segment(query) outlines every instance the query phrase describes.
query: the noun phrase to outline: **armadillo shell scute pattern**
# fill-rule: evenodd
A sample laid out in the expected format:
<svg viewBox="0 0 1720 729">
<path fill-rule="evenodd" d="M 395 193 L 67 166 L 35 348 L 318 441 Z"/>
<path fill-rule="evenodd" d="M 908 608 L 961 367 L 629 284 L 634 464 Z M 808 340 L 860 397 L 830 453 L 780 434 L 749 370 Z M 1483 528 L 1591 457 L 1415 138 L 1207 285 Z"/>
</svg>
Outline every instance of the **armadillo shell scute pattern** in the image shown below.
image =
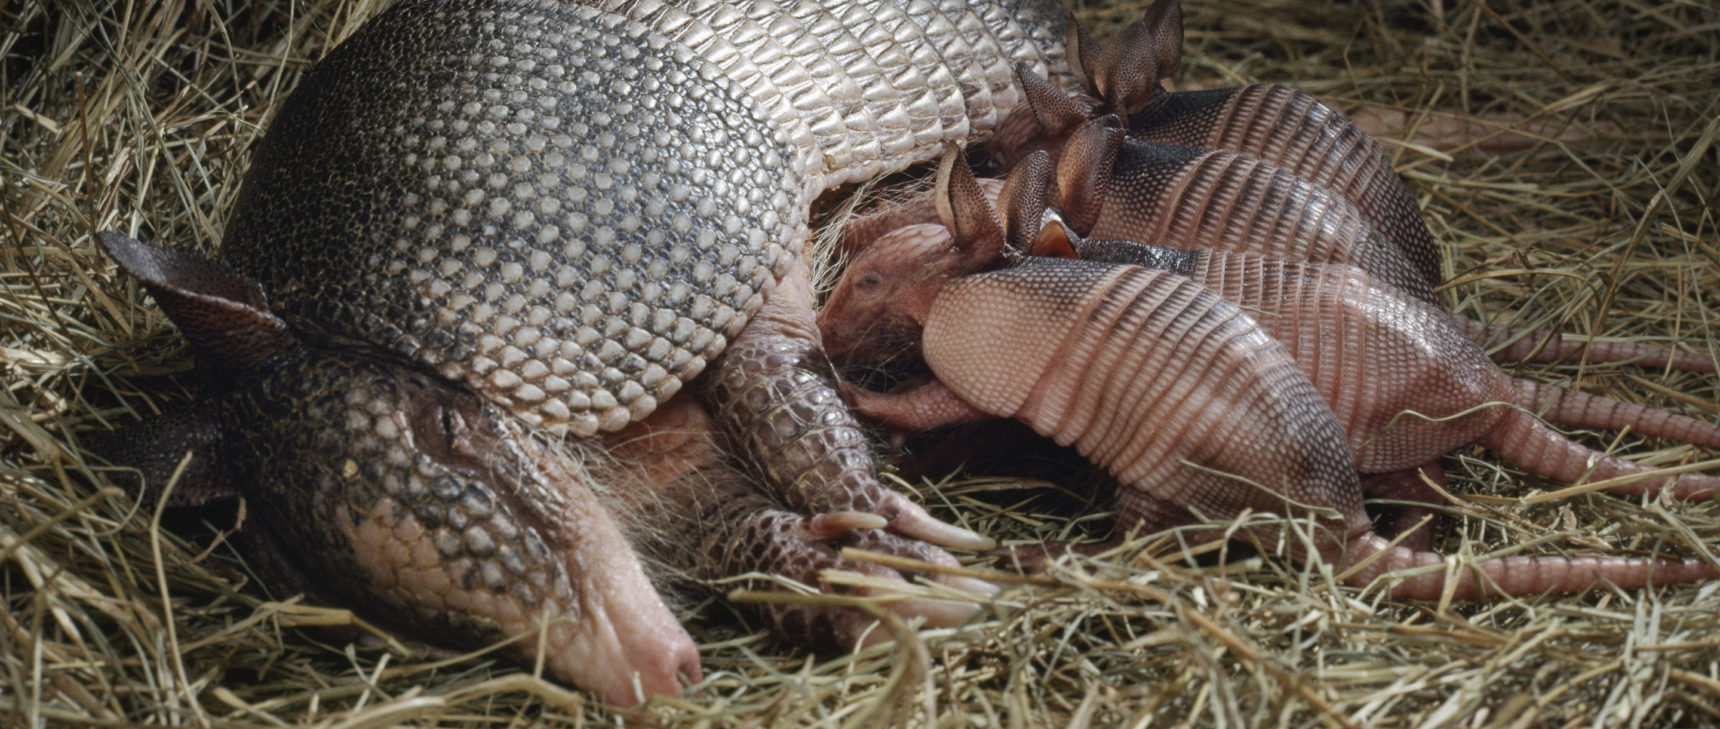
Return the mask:
<svg viewBox="0 0 1720 729">
<path fill-rule="evenodd" d="M 223 257 L 262 284 L 276 310 L 297 323 L 371 341 L 437 368 L 532 422 L 578 435 L 615 430 L 647 415 L 716 358 L 762 304 L 806 232 L 802 174 L 792 148 L 741 89 L 688 50 L 621 18 L 553 2 L 453 0 L 446 2 L 402 2 L 374 20 L 308 72 L 259 147 L 223 244 Z"/>
</svg>

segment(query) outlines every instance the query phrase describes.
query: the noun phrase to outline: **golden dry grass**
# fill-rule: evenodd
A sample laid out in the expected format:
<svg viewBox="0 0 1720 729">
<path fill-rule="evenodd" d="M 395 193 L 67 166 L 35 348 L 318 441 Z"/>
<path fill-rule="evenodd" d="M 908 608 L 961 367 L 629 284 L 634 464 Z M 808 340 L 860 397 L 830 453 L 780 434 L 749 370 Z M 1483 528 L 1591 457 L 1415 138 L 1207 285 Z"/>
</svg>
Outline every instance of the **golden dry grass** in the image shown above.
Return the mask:
<svg viewBox="0 0 1720 729">
<path fill-rule="evenodd" d="M 958 726 L 1709 726 L 1720 724 L 1720 584 L 1474 604 L 1408 604 L 1337 584 L 1329 570 L 1247 558 L 1200 570 L 1154 560 L 1072 562 L 1000 595 L 973 632 L 927 632 L 898 645 L 834 658 L 807 655 L 753 631 L 720 607 L 691 626 L 703 646 L 708 680 L 686 695 L 629 715 L 611 713 L 574 693 L 485 660 L 435 661 L 388 647 L 358 647 L 307 626 L 352 622 L 345 612 L 271 601 L 220 542 L 237 515 L 162 516 L 96 476 L 77 447 L 78 436 L 170 407 L 186 395 L 159 376 L 185 369 L 182 339 L 92 244 L 101 229 L 209 249 L 217 241 L 252 142 L 295 76 L 375 10 L 377 3 L 52 3 L 18 0 L 0 13 L 0 581 L 0 724 L 11 726 L 471 726 L 641 723 L 682 726 L 913 725 Z M 1383 121 L 1438 128 L 1456 114 L 1511 134 L 1528 148 L 1507 154 L 1420 138 L 1386 145 L 1448 255 L 1452 302 L 1468 316 L 1672 343 L 1720 357 L 1720 252 L 1712 203 L 1720 193 L 1720 11 L 1709 3 L 1588 0 L 1566 3 L 1404 1 L 1191 3 L 1184 82 L 1210 86 L 1260 79 L 1290 83 Z M 1438 543 L 1449 553 L 1682 554 L 1714 560 L 1720 548 L 1717 504 L 1635 503 L 1526 478 L 1479 451 L 1461 451 L 1451 465 L 1457 502 L 1444 509 Z M 985 532 L 1019 538 L 1084 531 L 1086 521 L 1039 508 L 1057 488 L 970 480 L 926 496 Z M 1717 377 L 1612 366 L 1522 367 L 1522 375 L 1720 419 Z M 1588 441 L 1664 466 L 1715 458 L 1711 452 L 1602 433 Z M 1101 33 L 1139 14 L 1139 6 L 1097 4 L 1081 12 Z"/>
</svg>

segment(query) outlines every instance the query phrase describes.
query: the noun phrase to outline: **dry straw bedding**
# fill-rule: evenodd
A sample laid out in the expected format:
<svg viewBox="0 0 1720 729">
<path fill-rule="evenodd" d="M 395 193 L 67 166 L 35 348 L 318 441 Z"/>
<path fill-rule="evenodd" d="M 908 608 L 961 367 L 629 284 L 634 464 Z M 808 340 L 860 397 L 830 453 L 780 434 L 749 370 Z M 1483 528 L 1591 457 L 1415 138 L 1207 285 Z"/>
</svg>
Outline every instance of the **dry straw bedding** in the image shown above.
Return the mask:
<svg viewBox="0 0 1720 729">
<path fill-rule="evenodd" d="M 684 697 L 621 716 L 516 669 L 477 659 L 439 661 L 397 644 L 373 645 L 304 626 L 351 622 L 347 613 L 270 599 L 222 542 L 240 514 L 158 515 L 91 471 L 77 446 L 78 436 L 172 407 L 188 396 L 168 375 L 187 370 L 183 339 L 93 245 L 93 232 L 116 229 L 179 245 L 214 246 L 261 125 L 301 71 L 377 9 L 374 3 L 52 3 L 24 0 L 0 5 L 0 378 L 0 724 L 11 726 L 178 724 L 205 726 L 413 726 L 647 723 L 693 726 L 835 724 L 1010 725 L 1699 726 L 1720 724 L 1720 585 L 1470 604 L 1404 604 L 1336 583 L 1331 572 L 1223 553 L 1198 570 L 1154 558 L 1072 563 L 1000 595 L 975 631 L 931 633 L 846 657 L 811 656 L 771 640 L 714 601 L 690 625 L 703 644 L 708 680 Z M 1419 137 L 1385 147 L 1414 190 L 1447 257 L 1451 301 L 1468 316 L 1670 342 L 1720 357 L 1720 253 L 1711 201 L 1720 195 L 1720 11 L 1708 2 L 1597 1 L 1536 4 L 1503 0 L 1335 3 L 1253 0 L 1190 4 L 1184 81 L 1207 86 L 1262 79 L 1289 83 L 1382 120 L 1432 127 L 1471 118 L 1486 144 Z M 1452 460 L 1453 498 L 1438 529 L 1441 549 L 1458 554 L 1674 554 L 1715 560 L 1720 547 L 1717 504 L 1635 503 L 1527 478 L 1476 450 Z M 1024 539 L 1086 530 L 1090 519 L 1042 510 L 1057 487 L 967 480 L 921 496 L 984 532 Z M 1520 367 L 1521 375 L 1720 419 L 1716 377 L 1609 366 Z M 1686 447 L 1600 433 L 1587 442 L 1663 466 L 1715 458 Z M 1081 12 L 1102 33 L 1139 14 L 1140 7 L 1088 7 Z M 1527 148 L 1498 155 L 1501 140 Z"/>
</svg>

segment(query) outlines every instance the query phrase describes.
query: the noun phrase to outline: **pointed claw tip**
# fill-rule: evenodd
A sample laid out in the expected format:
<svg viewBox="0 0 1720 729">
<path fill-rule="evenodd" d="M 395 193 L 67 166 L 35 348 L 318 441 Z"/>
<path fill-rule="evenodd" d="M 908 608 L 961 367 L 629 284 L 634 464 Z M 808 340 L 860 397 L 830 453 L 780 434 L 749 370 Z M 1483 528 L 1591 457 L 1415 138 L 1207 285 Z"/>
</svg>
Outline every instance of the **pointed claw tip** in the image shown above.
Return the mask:
<svg viewBox="0 0 1720 729">
<path fill-rule="evenodd" d="M 833 538 L 849 531 L 868 529 L 883 529 L 889 525 L 889 520 L 875 514 L 857 511 L 841 511 L 817 515 L 811 519 L 811 529 L 822 538 Z"/>
<path fill-rule="evenodd" d="M 890 604 L 888 609 L 905 618 L 923 617 L 925 627 L 943 628 L 960 626 L 979 610 L 979 606 L 966 602 L 916 597 L 903 600 Z"/>
<path fill-rule="evenodd" d="M 949 575 L 940 579 L 946 586 L 964 592 L 985 597 L 991 597 L 1000 593 L 1002 589 L 1000 586 L 988 581 L 976 578 L 956 575 Z"/>
<path fill-rule="evenodd" d="M 996 547 L 996 541 L 967 529 L 943 522 L 921 511 L 919 514 L 906 514 L 899 516 L 893 525 L 894 530 L 901 534 L 919 539 L 942 547 L 975 551 L 985 551 Z"/>
<path fill-rule="evenodd" d="M 941 545 L 952 548 L 978 552 L 983 552 L 995 548 L 997 542 L 993 539 L 964 528 L 946 525 L 947 529 L 942 535 Z"/>
</svg>

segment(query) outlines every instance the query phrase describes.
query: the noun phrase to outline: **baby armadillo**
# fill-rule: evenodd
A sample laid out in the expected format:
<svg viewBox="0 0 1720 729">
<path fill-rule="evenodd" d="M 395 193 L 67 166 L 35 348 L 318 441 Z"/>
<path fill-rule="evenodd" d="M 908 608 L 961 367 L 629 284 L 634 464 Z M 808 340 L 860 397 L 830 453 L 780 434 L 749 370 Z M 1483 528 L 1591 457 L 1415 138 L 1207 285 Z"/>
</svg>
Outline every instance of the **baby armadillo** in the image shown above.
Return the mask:
<svg viewBox="0 0 1720 729">
<path fill-rule="evenodd" d="M 883 316 L 912 327 L 935 380 L 889 394 L 854 391 L 857 407 L 894 427 L 920 429 L 996 416 L 1015 418 L 1106 468 L 1122 485 L 1117 505 L 1119 530 L 1166 528 L 1195 521 L 1195 514 L 1223 520 L 1258 511 L 1317 521 L 1312 546 L 1361 585 L 1386 573 L 1441 564 L 1442 555 L 1390 545 L 1371 529 L 1341 422 L 1286 348 L 1229 301 L 1190 279 L 1168 271 L 1090 261 L 1030 259 L 996 270 L 1005 237 L 953 152 L 939 172 L 939 197 L 952 233 L 943 246 L 883 248 L 892 241 L 879 241 L 878 259 L 854 262 L 837 292 L 859 291 L 854 301 L 885 291 L 877 316 L 847 316 L 833 304 L 820 317 L 830 339 L 849 342 Z M 1701 560 L 1585 559 L 1530 557 L 1479 561 L 1472 570 L 1391 576 L 1393 596 L 1419 599 L 1582 591 L 1607 581 L 1623 587 L 1711 579 L 1716 570 Z M 1272 544 L 1281 527 L 1246 525 L 1238 531 Z"/>
<path fill-rule="evenodd" d="M 1178 0 L 1160 0 L 1101 50 L 1078 23 L 1069 23 L 1070 52 L 1085 93 L 1068 94 L 1025 67 L 1017 70 L 1028 103 L 1011 114 L 992 145 L 1000 158 L 1010 164 L 1041 148 L 1057 156 L 1063 210 L 1082 236 L 1149 241 L 1179 247 L 1210 247 L 1189 237 L 1191 225 L 1223 225 L 1256 238 L 1290 234 L 1326 236 L 1317 255 L 1331 255 L 1330 243 L 1341 244 L 1341 256 L 1416 298 L 1445 307 L 1433 291 L 1441 282 L 1438 250 L 1409 190 L 1386 162 L 1376 142 L 1354 124 L 1306 93 L 1274 83 L 1193 92 L 1165 92 L 1159 84 L 1179 66 L 1183 31 Z M 1717 366 L 1712 357 L 1637 343 L 1600 342 L 1549 332 L 1525 331 L 1454 318 L 1472 340 L 1491 346 L 1495 362 L 1618 361 L 1710 372 Z"/>
<path fill-rule="evenodd" d="M 441 642 L 471 644 L 551 624 L 546 668 L 619 704 L 679 689 L 678 676 L 697 678 L 696 651 L 642 576 L 629 544 L 606 512 L 657 497 L 686 507 L 662 511 L 708 526 L 709 552 L 667 556 L 702 575 L 775 572 L 815 583 L 820 568 L 845 565 L 832 546 L 855 544 L 941 561 L 949 557 L 925 542 L 977 548 L 989 541 L 941 522 L 876 482 L 864 440 L 836 391 L 817 341 L 803 252 L 810 201 L 821 191 L 934 157 L 944 142 L 985 135 L 1019 99 L 1010 75 L 1017 64 L 1056 74 L 1066 14 L 1053 0 L 866 0 L 629 1 L 588 8 L 546 0 L 402 0 L 309 71 L 257 150 L 217 261 L 109 237 L 108 249 L 168 307 L 212 377 L 209 405 L 119 437 L 109 450 L 159 484 L 188 449 L 204 460 L 182 502 L 238 492 L 271 505 L 252 525 L 281 548 L 269 552 L 339 599 Z M 866 625 L 847 615 L 786 610 L 768 615 L 795 638 L 852 644 Z M 721 449 L 671 465 L 629 445 L 684 425 Z M 750 484 L 741 478 L 699 478 L 678 468 L 726 469 L 724 454 L 761 480 L 741 497 L 661 492 L 662 482 Z M 551 438 L 566 433 L 590 451 L 612 444 L 644 482 L 608 482 Z M 529 662 L 541 643 L 526 637 L 513 650 Z"/>
<path fill-rule="evenodd" d="M 1410 191 L 1387 163 L 1375 140 L 1311 95 L 1282 85 L 1261 83 L 1196 92 L 1164 92 L 1159 83 L 1179 67 L 1183 32 L 1180 0 L 1157 0 L 1142 19 L 1128 27 L 1101 49 L 1078 23 L 1069 24 L 1070 55 L 1085 94 L 1071 96 L 1024 68 L 1021 78 L 1029 103 L 1013 112 L 997 138 L 997 153 L 1005 160 L 1019 159 L 1037 148 L 1055 149 L 1061 139 L 1089 118 L 1114 113 L 1126 118 L 1130 137 L 1145 141 L 1235 151 L 1265 160 L 1306 181 L 1332 190 L 1352 200 L 1370 225 L 1392 243 L 1423 279 L 1435 283 L 1441 279 L 1438 252 Z"/>
<path fill-rule="evenodd" d="M 1550 429 L 1529 412 L 1545 411 L 1548 419 L 1572 426 L 1618 428 L 1720 449 L 1720 426 L 1612 399 L 1510 378 L 1453 324 L 1450 312 L 1377 282 L 1366 271 L 1344 263 L 1282 260 L 1250 250 L 1175 249 L 1127 241 L 1081 241 L 1056 222 L 1042 230 L 1040 224 L 1052 172 L 1047 154 L 1038 151 L 1017 166 L 1000 197 L 1012 236 L 1019 244 L 1061 249 L 1086 260 L 1134 264 L 1174 272 L 1255 313 L 1260 328 L 1278 341 L 1307 374 L 1345 428 L 1357 469 L 1364 473 L 1389 473 L 1419 467 L 1462 445 L 1478 441 L 1530 471 L 1569 482 L 1588 474 L 1598 480 L 1646 472 L 1647 468 L 1584 448 Z M 819 316 L 820 325 L 832 353 L 852 351 L 864 343 L 855 338 L 904 339 L 890 328 L 913 329 L 912 322 L 888 315 L 895 301 L 935 287 L 888 273 L 905 267 L 928 273 L 942 268 L 929 262 L 967 250 L 989 251 L 962 241 L 991 221 L 990 207 L 975 183 L 947 189 L 946 226 L 916 235 L 913 227 L 885 237 L 859 255 Z M 1690 473 L 1676 478 L 1674 490 L 1682 498 L 1702 498 L 1720 489 L 1720 477 Z M 1619 493 L 1656 492 L 1658 479 L 1616 487 Z M 952 175 L 969 181 L 963 166 Z"/>
</svg>

